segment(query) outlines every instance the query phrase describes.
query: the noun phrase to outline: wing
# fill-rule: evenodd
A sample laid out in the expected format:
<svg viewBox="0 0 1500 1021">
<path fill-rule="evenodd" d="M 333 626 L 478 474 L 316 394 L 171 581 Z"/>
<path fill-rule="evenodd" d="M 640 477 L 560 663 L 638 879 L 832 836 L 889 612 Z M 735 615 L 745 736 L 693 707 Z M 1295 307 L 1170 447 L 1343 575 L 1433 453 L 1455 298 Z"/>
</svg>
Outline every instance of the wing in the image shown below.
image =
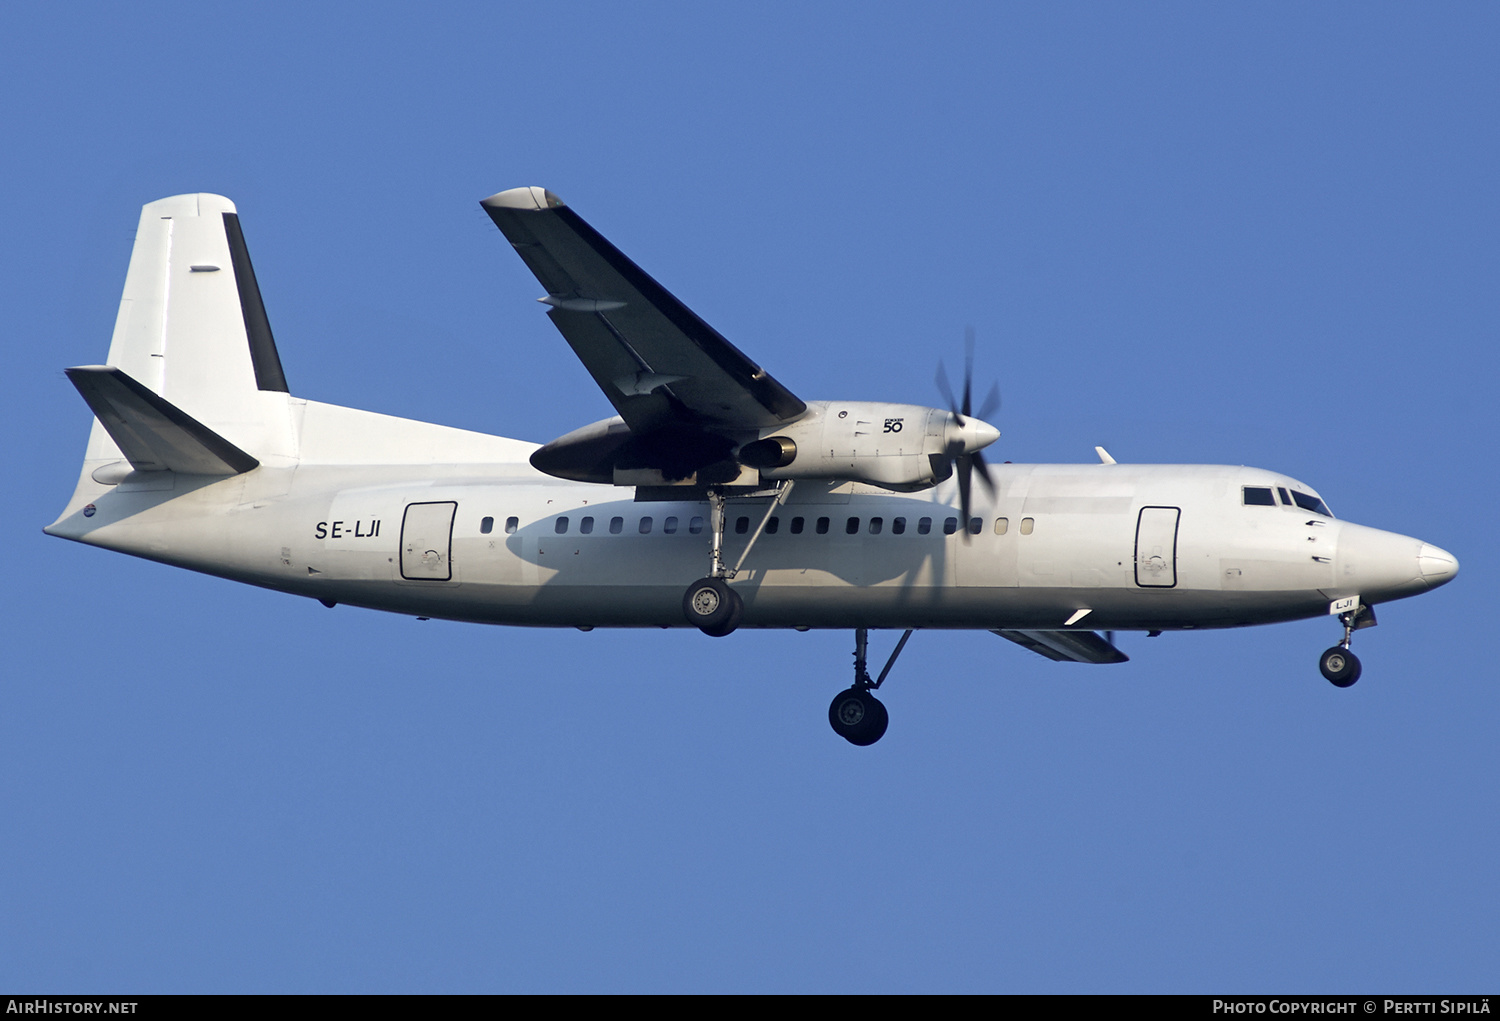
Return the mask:
<svg viewBox="0 0 1500 1021">
<path fill-rule="evenodd" d="M 1094 631 L 1035 630 L 995 630 L 993 633 L 1055 661 L 1068 661 L 1093 664 L 1122 663 L 1128 661 L 1128 657 Z"/>
<path fill-rule="evenodd" d="M 782 424 L 803 416 L 807 406 L 637 266 L 553 194 L 540 188 L 517 188 L 483 199 L 482 205 L 548 293 L 539 300 L 550 306 L 548 315 L 632 431 L 641 435 L 674 426 L 740 431 Z"/>
</svg>

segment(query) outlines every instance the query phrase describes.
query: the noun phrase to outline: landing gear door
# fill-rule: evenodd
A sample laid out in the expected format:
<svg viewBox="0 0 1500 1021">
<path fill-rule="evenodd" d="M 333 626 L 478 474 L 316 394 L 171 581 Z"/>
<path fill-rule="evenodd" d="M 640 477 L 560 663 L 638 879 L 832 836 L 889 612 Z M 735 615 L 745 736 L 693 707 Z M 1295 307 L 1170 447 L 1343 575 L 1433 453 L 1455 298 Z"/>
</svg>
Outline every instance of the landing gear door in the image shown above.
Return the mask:
<svg viewBox="0 0 1500 1021">
<path fill-rule="evenodd" d="M 1170 507 L 1143 507 L 1139 514 L 1136 536 L 1135 555 L 1135 578 L 1138 586 L 1170 588 L 1176 586 L 1176 547 L 1180 508 Z"/>
<path fill-rule="evenodd" d="M 452 528 L 456 510 L 456 502 L 431 502 L 408 504 L 403 517 L 401 539 L 401 577 L 410 580 L 450 580 L 452 576 L 450 563 Z"/>
</svg>

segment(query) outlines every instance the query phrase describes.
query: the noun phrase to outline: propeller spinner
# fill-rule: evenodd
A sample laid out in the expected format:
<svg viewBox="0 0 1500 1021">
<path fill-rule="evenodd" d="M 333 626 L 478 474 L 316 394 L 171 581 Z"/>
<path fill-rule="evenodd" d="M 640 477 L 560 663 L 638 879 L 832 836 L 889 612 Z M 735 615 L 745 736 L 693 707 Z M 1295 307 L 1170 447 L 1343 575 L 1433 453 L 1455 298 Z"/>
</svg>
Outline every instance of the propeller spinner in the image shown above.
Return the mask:
<svg viewBox="0 0 1500 1021">
<path fill-rule="evenodd" d="M 996 441 L 1001 433 L 984 420 L 1000 408 L 999 383 L 993 385 L 976 415 L 971 409 L 974 351 L 974 328 L 968 327 L 965 332 L 965 370 L 961 403 L 955 400 L 944 366 L 940 361 L 936 377 L 938 389 L 948 403 L 952 417 L 945 434 L 945 454 L 953 464 L 959 489 L 964 540 L 969 542 L 972 498 L 972 477 L 975 471 L 991 495 L 995 494 L 995 486 L 980 450 Z"/>
</svg>

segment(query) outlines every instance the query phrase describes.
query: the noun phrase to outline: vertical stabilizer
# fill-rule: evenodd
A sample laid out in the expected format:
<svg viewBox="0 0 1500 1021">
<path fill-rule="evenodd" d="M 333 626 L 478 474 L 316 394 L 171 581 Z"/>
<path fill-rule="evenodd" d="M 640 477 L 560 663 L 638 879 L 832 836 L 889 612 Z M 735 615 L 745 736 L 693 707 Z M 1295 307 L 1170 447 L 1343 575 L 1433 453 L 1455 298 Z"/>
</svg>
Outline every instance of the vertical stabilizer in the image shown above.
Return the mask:
<svg viewBox="0 0 1500 1021">
<path fill-rule="evenodd" d="M 296 457 L 286 382 L 233 203 L 217 194 L 192 194 L 158 200 L 143 207 L 107 362 L 238 447 L 269 463 Z M 121 458 L 122 453 L 97 422 L 90 440 L 89 462 Z"/>
</svg>

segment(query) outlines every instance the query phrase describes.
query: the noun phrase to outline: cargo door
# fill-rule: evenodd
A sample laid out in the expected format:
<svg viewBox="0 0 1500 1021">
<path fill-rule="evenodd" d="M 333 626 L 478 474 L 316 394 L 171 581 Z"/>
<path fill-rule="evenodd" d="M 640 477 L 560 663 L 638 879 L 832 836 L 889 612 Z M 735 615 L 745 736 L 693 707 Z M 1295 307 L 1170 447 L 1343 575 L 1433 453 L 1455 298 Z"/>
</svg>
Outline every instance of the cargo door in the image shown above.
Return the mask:
<svg viewBox="0 0 1500 1021">
<path fill-rule="evenodd" d="M 401 541 L 401 576 L 409 580 L 450 580 L 452 575 L 450 562 L 452 530 L 456 509 L 456 502 L 415 503 L 407 506 L 403 517 Z"/>
</svg>

